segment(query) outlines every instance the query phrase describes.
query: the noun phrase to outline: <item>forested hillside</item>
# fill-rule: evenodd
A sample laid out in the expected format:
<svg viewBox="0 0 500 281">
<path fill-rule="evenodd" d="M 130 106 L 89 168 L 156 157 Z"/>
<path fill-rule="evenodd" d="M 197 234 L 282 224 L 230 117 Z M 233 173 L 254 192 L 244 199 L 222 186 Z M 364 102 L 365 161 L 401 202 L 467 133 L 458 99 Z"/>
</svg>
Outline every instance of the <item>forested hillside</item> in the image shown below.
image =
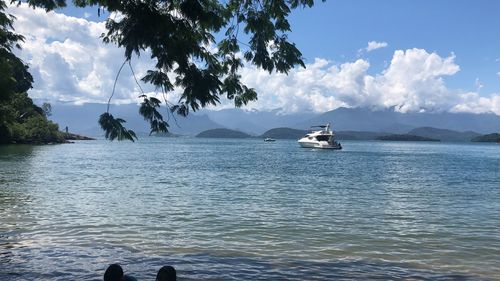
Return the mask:
<svg viewBox="0 0 500 281">
<path fill-rule="evenodd" d="M 32 100 L 28 97 L 27 92 L 32 86 L 33 78 L 28 71 L 28 66 L 16 56 L 12 52 L 13 48 L 19 48 L 19 43 L 24 38 L 12 31 L 12 24 L 13 18 L 4 12 L 6 6 L 2 0 L 0 3 L 0 143 L 38 143 L 61 142 L 65 141 L 62 135 L 58 130 L 58 125 L 53 123 L 47 119 L 47 114 L 50 114 L 50 105 L 46 104 L 43 109 L 35 105 Z"/>
</svg>

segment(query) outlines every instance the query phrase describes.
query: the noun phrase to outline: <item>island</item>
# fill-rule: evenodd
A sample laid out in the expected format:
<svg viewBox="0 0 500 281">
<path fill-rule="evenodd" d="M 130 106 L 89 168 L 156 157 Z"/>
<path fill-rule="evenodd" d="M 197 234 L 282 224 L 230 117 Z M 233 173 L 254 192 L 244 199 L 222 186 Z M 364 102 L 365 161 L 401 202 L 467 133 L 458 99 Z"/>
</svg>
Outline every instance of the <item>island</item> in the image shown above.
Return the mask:
<svg viewBox="0 0 500 281">
<path fill-rule="evenodd" d="M 338 140 L 375 140 L 379 137 L 385 136 L 389 134 L 389 133 L 378 132 L 360 131 L 338 131 L 333 133 L 335 133 L 335 138 Z"/>
<path fill-rule="evenodd" d="M 428 138 L 437 139 L 448 142 L 468 142 L 472 139 L 481 135 L 477 132 L 469 131 L 461 132 L 447 129 L 443 129 L 431 127 L 420 127 L 411 130 L 406 134 L 419 136 Z"/>
<path fill-rule="evenodd" d="M 298 139 L 304 136 L 309 131 L 282 127 L 278 128 L 274 128 L 267 131 L 260 136 L 262 138 L 283 139 Z"/>
<path fill-rule="evenodd" d="M 216 129 L 212 129 L 204 131 L 195 136 L 201 138 L 251 138 L 253 137 L 248 134 L 239 131 L 223 128 L 220 128 Z"/>
<path fill-rule="evenodd" d="M 493 134 L 489 134 L 478 136 L 476 137 L 471 140 L 473 142 L 493 142 L 500 143 L 500 133 L 491 133 Z"/>
<path fill-rule="evenodd" d="M 377 138 L 377 140 L 392 141 L 440 141 L 439 139 L 435 139 L 426 137 L 419 136 L 407 134 L 390 134 L 392 135 L 381 136 Z"/>
</svg>

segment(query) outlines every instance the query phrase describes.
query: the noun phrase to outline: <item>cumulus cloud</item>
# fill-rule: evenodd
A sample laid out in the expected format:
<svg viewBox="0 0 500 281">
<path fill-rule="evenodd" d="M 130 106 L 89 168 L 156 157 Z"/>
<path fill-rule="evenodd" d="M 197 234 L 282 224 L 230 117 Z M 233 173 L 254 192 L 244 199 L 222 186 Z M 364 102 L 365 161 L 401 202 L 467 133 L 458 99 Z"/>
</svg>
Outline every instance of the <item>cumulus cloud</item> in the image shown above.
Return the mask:
<svg viewBox="0 0 500 281">
<path fill-rule="evenodd" d="M 324 59 L 318 58 L 308 65 L 306 69 L 298 68 L 291 70 L 288 75 L 277 73 L 272 74 L 252 66 L 245 66 L 241 72 L 243 82 L 257 90 L 259 100 L 247 106 L 264 110 L 282 108 L 283 113 L 306 111 L 322 112 L 341 107 L 393 108 L 399 112 L 418 111 L 492 112 L 500 115 L 500 94 L 480 95 L 477 87 L 474 92 L 449 89 L 445 83 L 445 77 L 454 75 L 460 70 L 453 53 L 445 57 L 416 48 L 404 50 L 396 50 L 382 72 L 370 74 L 370 61 L 363 59 L 336 64 Z M 112 44 L 104 45 L 99 37 L 105 30 L 104 22 L 94 22 L 53 12 L 48 13 L 39 9 L 34 10 L 23 5 L 10 7 L 8 11 L 17 17 L 15 24 L 16 31 L 26 36 L 20 56 L 28 63 L 35 79 L 34 88 L 30 92 L 31 97 L 52 102 L 60 101 L 64 102 L 81 103 L 93 102 L 106 103 L 112 91 L 116 75 L 123 61 L 123 51 Z M 140 91 L 129 68 L 125 67 L 119 78 L 113 100 L 114 103 L 136 103 Z M 146 54 L 133 60 L 132 65 L 137 77 L 142 77 L 153 64 Z M 368 51 L 387 46 L 388 43 L 371 41 L 366 49 Z M 225 99 L 219 108 L 234 107 L 233 103 Z M 176 101 L 178 90 L 169 96 L 171 101 Z M 151 87 L 140 85 L 148 93 L 154 91 Z"/>
<path fill-rule="evenodd" d="M 352 107 L 393 108 L 399 112 L 422 111 L 439 111 L 492 112 L 500 115 L 500 108 L 498 104 L 499 95 L 493 94 L 488 97 L 483 97 L 476 93 L 464 93 L 458 90 L 451 90 L 445 86 L 444 77 L 456 74 L 461 69 L 455 62 L 455 54 L 446 57 L 442 57 L 435 53 L 429 53 L 424 49 L 396 50 L 390 63 L 381 73 L 374 75 L 368 74 L 370 63 L 363 59 L 336 65 L 322 59 L 317 59 L 305 69 L 295 69 L 287 76 L 280 74 L 269 75 L 264 71 L 253 68 L 245 68 L 243 74 L 244 81 L 258 90 L 260 99 L 252 107 L 269 109 L 279 107 L 288 112 L 311 110 L 320 112 L 337 108 L 341 106 Z"/>
<path fill-rule="evenodd" d="M 388 68 L 380 75 L 374 77 L 367 91 L 379 97 L 378 104 L 387 107 L 394 107 L 400 112 L 415 111 L 422 109 L 432 110 L 445 109 L 449 107 L 448 102 L 453 94 L 446 88 L 442 77 L 452 75 L 459 71 L 459 66 L 454 63 L 454 54 L 444 59 L 434 53 L 430 53 L 421 49 L 410 49 L 405 51 L 399 50 L 395 52 Z"/>
<path fill-rule="evenodd" d="M 30 9 L 25 3 L 18 6 L 11 6 L 8 11 L 16 16 L 15 30 L 26 37 L 19 55 L 29 66 L 35 80 L 30 96 L 37 99 L 78 103 L 95 102 L 99 103 L 106 102 L 112 91 L 115 77 L 124 59 L 123 50 L 118 49 L 115 45 L 102 43 L 100 36 L 105 30 L 104 22 L 94 22 L 54 12 L 46 12 L 41 9 Z M 136 102 L 140 91 L 133 78 L 132 73 L 129 67 L 125 67 L 120 76 L 117 85 L 113 101 L 117 103 L 127 103 Z M 132 66 L 138 77 L 144 74 L 152 63 L 146 59 L 137 59 L 132 59 Z"/>
<path fill-rule="evenodd" d="M 383 42 L 369 41 L 368 44 L 368 46 L 364 49 L 368 52 L 370 52 L 377 49 L 384 48 L 388 46 L 388 44 L 387 42 Z"/>
<path fill-rule="evenodd" d="M 480 96 L 477 92 L 467 92 L 459 95 L 460 102 L 458 103 L 449 110 L 452 112 L 465 112 L 480 113 L 491 112 L 500 115 L 500 94 L 496 93 L 492 94 L 488 97 L 484 97 Z"/>
</svg>

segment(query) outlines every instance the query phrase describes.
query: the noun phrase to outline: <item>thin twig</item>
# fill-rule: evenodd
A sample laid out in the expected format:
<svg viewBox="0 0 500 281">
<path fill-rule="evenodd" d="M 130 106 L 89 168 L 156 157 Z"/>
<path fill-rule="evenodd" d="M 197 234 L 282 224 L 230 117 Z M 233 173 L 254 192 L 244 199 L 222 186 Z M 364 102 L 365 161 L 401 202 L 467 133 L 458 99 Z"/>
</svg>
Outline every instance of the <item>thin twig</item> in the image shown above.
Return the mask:
<svg viewBox="0 0 500 281">
<path fill-rule="evenodd" d="M 168 121 L 169 123 L 170 117 L 171 115 L 175 123 L 178 128 L 181 128 L 177 121 L 177 120 L 174 113 L 172 112 L 171 111 L 171 106 L 170 108 L 168 100 L 166 96 L 167 95 L 166 92 L 165 88 L 162 87 L 162 92 L 163 98 L 166 104 L 168 115 L 167 123 Z"/>
<path fill-rule="evenodd" d="M 134 79 L 140 90 L 143 95 L 145 95 L 145 94 L 137 79 L 133 69 L 131 65 L 131 61 L 129 59 L 128 63 L 131 71 L 133 75 Z"/>
<path fill-rule="evenodd" d="M 107 113 L 109 113 L 110 103 L 113 96 L 114 96 L 116 84 L 122 69 L 127 61 L 129 59 L 125 59 L 125 60 L 121 66 L 117 74 L 115 79 L 111 96 L 109 98 L 107 105 Z"/>
<path fill-rule="evenodd" d="M 246 46 L 251 48 L 252 47 L 248 44 L 242 41 L 237 38 L 236 38 L 239 43 Z"/>
</svg>

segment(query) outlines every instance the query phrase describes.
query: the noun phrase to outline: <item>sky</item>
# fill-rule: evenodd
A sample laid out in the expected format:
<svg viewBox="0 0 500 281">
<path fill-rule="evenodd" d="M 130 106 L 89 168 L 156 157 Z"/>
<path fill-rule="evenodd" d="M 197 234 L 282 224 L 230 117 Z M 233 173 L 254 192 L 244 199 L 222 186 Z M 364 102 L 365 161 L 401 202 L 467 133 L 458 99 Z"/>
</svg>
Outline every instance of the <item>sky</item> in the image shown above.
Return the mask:
<svg viewBox="0 0 500 281">
<path fill-rule="evenodd" d="M 377 0 L 329 0 L 318 2 L 311 8 L 299 8 L 290 15 L 292 30 L 289 37 L 303 53 L 307 68 L 294 68 L 288 75 L 266 72 L 247 64 L 241 71 L 243 82 L 257 90 L 259 100 L 248 105 L 249 109 L 269 110 L 279 108 L 285 113 L 309 111 L 323 112 L 340 107 L 369 107 L 377 109 L 392 108 L 399 112 L 440 111 L 486 113 L 500 113 L 500 1 L 486 0 Z M 17 17 L 15 30 L 27 37 L 22 50 L 17 53 L 29 65 L 35 80 L 34 87 L 29 94 L 37 100 L 81 104 L 89 102 L 107 102 L 118 70 L 123 61 L 123 51 L 111 44 L 105 45 L 98 36 L 105 31 L 104 20 L 108 15 L 97 17 L 97 7 L 82 9 L 71 7 L 47 13 L 40 9 L 32 9 L 24 5 L 11 6 L 8 11 Z M 126 67 L 119 77 L 113 103 L 138 103 L 139 90 L 130 69 Z M 143 75 L 154 64 L 147 55 L 132 59 L 132 66 L 137 77 Z M 180 88 L 168 95 L 169 101 L 177 101 Z M 232 102 L 224 100 L 216 109 L 233 107 Z M 154 95 L 153 88 L 142 85 L 147 92 Z"/>
</svg>

